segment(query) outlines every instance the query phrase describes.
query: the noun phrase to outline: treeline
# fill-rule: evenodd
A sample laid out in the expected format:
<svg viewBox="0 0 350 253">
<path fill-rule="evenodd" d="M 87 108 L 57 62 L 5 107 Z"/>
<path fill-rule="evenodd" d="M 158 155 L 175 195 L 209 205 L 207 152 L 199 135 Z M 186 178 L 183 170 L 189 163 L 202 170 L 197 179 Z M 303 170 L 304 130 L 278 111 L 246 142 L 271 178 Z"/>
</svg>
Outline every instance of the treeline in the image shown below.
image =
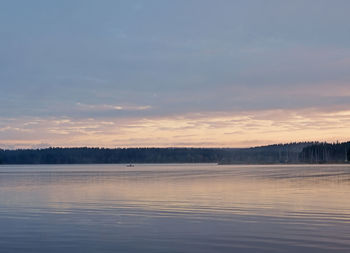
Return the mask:
<svg viewBox="0 0 350 253">
<path fill-rule="evenodd" d="M 236 150 L 232 151 L 229 155 L 223 157 L 219 162 L 221 164 L 260 164 L 293 163 L 300 163 L 300 154 L 304 148 L 316 144 L 316 142 L 298 142 L 300 143 L 279 144 L 241 149 Z"/>
<path fill-rule="evenodd" d="M 313 145 L 305 147 L 302 151 L 300 155 L 300 161 L 306 163 L 341 163 L 350 161 L 350 142 L 345 142 L 343 143 L 317 143 Z"/>
<path fill-rule="evenodd" d="M 0 163 L 5 164 L 81 164 L 114 163 L 209 163 L 216 162 L 222 159 L 228 151 L 224 149 L 198 148 L 118 148 L 114 149 L 100 148 L 58 148 L 15 150 L 0 150 Z"/>
<path fill-rule="evenodd" d="M 208 163 L 231 164 L 276 164 L 281 163 L 285 164 L 294 163 L 343 163 L 350 160 L 350 142 L 344 143 L 333 143 L 303 142 L 299 143 L 279 144 L 259 147 L 235 149 L 231 148 L 118 148 L 114 149 L 100 148 L 57 148 L 35 149 L 0 150 L 0 164 L 74 164 L 137 163 Z"/>
</svg>

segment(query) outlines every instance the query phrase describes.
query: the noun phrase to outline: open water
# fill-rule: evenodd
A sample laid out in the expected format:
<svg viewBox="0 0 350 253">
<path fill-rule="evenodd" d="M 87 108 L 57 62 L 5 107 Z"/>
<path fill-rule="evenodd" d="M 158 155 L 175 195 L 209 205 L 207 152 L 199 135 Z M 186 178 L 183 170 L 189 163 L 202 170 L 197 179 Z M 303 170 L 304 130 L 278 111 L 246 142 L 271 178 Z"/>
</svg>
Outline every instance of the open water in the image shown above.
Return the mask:
<svg viewBox="0 0 350 253">
<path fill-rule="evenodd" d="M 17 252 L 33 253 L 62 252 L 66 253 L 75 252 L 178 252 L 313 252 L 350 252 L 350 165 L 247 166 L 202 164 L 156 165 L 136 165 L 130 168 L 123 165 L 56 165 L 0 166 L 0 253 Z"/>
</svg>

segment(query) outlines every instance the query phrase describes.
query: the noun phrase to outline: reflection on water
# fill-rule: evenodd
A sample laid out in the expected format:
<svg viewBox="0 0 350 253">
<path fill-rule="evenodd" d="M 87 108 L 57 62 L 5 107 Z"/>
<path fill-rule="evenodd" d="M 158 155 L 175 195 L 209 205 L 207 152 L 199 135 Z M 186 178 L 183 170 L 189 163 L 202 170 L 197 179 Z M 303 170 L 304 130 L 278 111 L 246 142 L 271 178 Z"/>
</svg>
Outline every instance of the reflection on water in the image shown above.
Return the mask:
<svg viewBox="0 0 350 253">
<path fill-rule="evenodd" d="M 219 252 L 350 252 L 350 166 L 342 165 L 302 166 L 228 166 L 206 165 L 140 165 L 130 168 L 120 165 L 66 165 L 56 166 L 41 165 L 37 166 L 0 166 L 0 252 Z"/>
</svg>

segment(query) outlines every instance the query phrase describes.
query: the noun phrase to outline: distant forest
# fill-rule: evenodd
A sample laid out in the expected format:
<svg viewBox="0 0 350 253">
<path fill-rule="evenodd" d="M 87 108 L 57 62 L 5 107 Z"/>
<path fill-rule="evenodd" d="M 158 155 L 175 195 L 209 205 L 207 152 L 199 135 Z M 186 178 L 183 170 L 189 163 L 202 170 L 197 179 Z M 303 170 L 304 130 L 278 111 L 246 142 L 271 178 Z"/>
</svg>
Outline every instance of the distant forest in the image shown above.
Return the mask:
<svg viewBox="0 0 350 253">
<path fill-rule="evenodd" d="M 0 164 L 92 164 L 119 163 L 123 164 L 130 163 L 208 163 L 231 164 L 284 164 L 307 163 L 344 163 L 350 161 L 350 142 L 339 143 L 302 142 L 300 143 L 278 144 L 273 145 L 249 148 L 117 148 L 113 149 L 101 148 L 56 148 L 34 149 L 0 150 Z"/>
</svg>

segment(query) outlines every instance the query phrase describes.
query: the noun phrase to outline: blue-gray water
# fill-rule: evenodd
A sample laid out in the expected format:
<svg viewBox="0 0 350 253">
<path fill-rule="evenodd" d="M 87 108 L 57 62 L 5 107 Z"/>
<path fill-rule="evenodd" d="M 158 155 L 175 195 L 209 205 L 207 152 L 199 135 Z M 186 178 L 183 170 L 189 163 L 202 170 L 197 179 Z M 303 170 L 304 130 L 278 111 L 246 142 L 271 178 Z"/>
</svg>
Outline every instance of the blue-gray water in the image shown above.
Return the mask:
<svg viewBox="0 0 350 253">
<path fill-rule="evenodd" d="M 37 165 L 33 166 L 0 166 L 0 252 L 36 252 L 174 252 L 350 252 L 350 165 L 297 166 L 228 166 L 206 165 L 137 165 L 131 168 L 121 165 Z"/>
</svg>

